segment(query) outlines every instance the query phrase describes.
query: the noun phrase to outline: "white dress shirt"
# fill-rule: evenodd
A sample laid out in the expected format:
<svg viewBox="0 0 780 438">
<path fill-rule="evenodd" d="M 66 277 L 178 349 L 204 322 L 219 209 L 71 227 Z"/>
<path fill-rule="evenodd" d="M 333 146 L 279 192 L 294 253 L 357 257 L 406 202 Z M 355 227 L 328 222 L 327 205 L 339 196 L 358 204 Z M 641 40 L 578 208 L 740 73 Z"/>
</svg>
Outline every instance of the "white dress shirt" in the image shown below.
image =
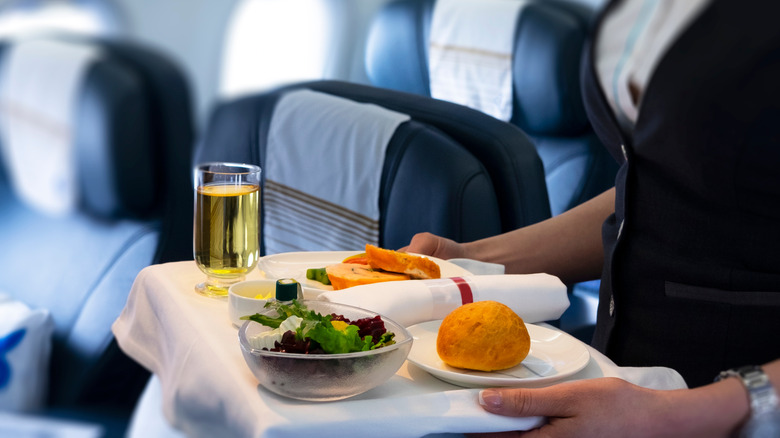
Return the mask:
<svg viewBox="0 0 780 438">
<path fill-rule="evenodd" d="M 622 126 L 631 130 L 639 114 L 642 93 L 648 84 L 654 69 L 666 51 L 711 0 L 624 0 L 613 8 L 605 18 L 597 35 L 595 44 L 596 68 L 598 76 L 607 98 Z"/>
</svg>

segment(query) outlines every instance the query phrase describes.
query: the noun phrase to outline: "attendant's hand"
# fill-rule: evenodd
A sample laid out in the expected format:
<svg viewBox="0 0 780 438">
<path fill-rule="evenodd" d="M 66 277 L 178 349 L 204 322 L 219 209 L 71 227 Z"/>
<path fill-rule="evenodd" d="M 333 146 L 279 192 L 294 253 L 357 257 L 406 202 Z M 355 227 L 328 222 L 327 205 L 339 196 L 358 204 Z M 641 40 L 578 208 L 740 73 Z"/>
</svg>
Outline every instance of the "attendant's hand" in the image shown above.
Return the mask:
<svg viewBox="0 0 780 438">
<path fill-rule="evenodd" d="M 548 422 L 539 428 L 527 431 L 468 435 L 482 438 L 503 437 L 545 438 L 560 437 L 722 437 L 730 437 L 739 418 L 746 414 L 736 409 L 727 410 L 725 414 L 718 414 L 720 403 L 729 403 L 726 394 L 722 397 L 707 388 L 691 390 L 652 390 L 637 386 L 617 378 L 599 378 L 563 383 L 545 388 L 533 389 L 504 388 L 483 390 L 480 396 L 480 402 L 485 410 L 499 415 L 520 417 L 543 416 L 548 418 Z M 730 390 L 738 397 L 745 398 L 744 391 L 733 378 Z"/>
<path fill-rule="evenodd" d="M 467 257 L 466 252 L 461 244 L 449 239 L 438 236 L 428 232 L 415 234 L 409 245 L 399 250 L 401 251 L 415 253 L 436 257 L 441 259 L 462 258 Z"/>
</svg>

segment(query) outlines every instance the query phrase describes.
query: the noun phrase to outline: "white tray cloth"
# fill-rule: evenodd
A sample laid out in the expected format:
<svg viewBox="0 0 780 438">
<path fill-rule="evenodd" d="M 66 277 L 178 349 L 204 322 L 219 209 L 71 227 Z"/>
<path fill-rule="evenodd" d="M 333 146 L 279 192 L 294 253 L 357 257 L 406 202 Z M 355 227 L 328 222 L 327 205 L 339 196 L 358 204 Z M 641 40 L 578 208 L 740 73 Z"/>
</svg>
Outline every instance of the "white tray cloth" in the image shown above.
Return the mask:
<svg viewBox="0 0 780 438">
<path fill-rule="evenodd" d="M 193 262 L 179 262 L 152 266 L 143 270 L 136 280 L 123 313 L 112 327 L 120 346 L 126 353 L 153 372 L 160 379 L 163 412 L 169 423 L 189 436 L 261 437 L 337 436 L 341 438 L 366 436 L 379 437 L 417 437 L 436 432 L 504 431 L 530 428 L 540 423 L 540 418 L 515 418 L 495 416 L 484 411 L 477 403 L 478 389 L 462 389 L 439 380 L 408 362 L 386 383 L 362 395 L 342 401 L 323 403 L 301 402 L 277 396 L 259 387 L 241 355 L 236 330 L 229 320 L 226 301 L 206 298 L 194 293 L 194 286 L 203 276 Z M 570 380 L 606 376 L 625 376 L 634 383 L 657 388 L 682 388 L 685 384 L 677 372 L 664 368 L 620 368 L 591 348 L 591 362 Z M 248 278 L 261 278 L 260 272 L 255 271 Z"/>
</svg>

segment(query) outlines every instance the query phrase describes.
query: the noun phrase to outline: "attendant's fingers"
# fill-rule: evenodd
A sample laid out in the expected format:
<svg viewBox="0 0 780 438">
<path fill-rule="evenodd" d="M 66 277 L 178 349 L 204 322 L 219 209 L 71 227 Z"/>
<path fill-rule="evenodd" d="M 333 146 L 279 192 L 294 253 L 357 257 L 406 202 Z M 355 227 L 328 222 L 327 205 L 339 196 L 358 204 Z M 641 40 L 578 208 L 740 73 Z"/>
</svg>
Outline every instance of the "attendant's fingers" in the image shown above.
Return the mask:
<svg viewBox="0 0 780 438">
<path fill-rule="evenodd" d="M 485 410 L 499 415 L 521 417 L 541 416 L 556 417 L 565 417 L 571 415 L 569 392 L 560 387 L 560 386 L 546 388 L 534 389 L 507 388 L 499 389 L 485 389 L 479 393 L 479 402 Z"/>
<path fill-rule="evenodd" d="M 404 251 L 427 255 L 432 255 L 438 250 L 439 244 L 439 238 L 431 233 L 425 232 L 413 235 L 409 245 L 402 249 Z"/>
</svg>

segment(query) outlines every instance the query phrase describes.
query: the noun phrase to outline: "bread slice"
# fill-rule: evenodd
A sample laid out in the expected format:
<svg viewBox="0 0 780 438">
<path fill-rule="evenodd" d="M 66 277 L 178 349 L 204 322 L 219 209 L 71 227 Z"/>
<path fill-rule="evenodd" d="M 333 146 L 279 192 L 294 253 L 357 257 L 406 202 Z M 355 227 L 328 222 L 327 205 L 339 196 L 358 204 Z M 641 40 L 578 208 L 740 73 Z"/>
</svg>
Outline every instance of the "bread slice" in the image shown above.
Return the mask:
<svg viewBox="0 0 780 438">
<path fill-rule="evenodd" d="M 369 266 L 364 264 L 346 263 L 341 263 L 327 266 L 326 271 L 329 279 L 334 290 L 338 290 L 359 285 L 390 281 L 410 280 L 410 276 L 405 274 L 379 271 L 374 270 Z"/>
<path fill-rule="evenodd" d="M 408 274 L 411 278 L 418 279 L 436 279 L 441 277 L 440 268 L 435 262 L 425 257 L 405 253 L 377 247 L 373 245 L 366 244 L 366 256 L 371 267 L 375 269 L 381 269 L 385 271 Z"/>
</svg>

